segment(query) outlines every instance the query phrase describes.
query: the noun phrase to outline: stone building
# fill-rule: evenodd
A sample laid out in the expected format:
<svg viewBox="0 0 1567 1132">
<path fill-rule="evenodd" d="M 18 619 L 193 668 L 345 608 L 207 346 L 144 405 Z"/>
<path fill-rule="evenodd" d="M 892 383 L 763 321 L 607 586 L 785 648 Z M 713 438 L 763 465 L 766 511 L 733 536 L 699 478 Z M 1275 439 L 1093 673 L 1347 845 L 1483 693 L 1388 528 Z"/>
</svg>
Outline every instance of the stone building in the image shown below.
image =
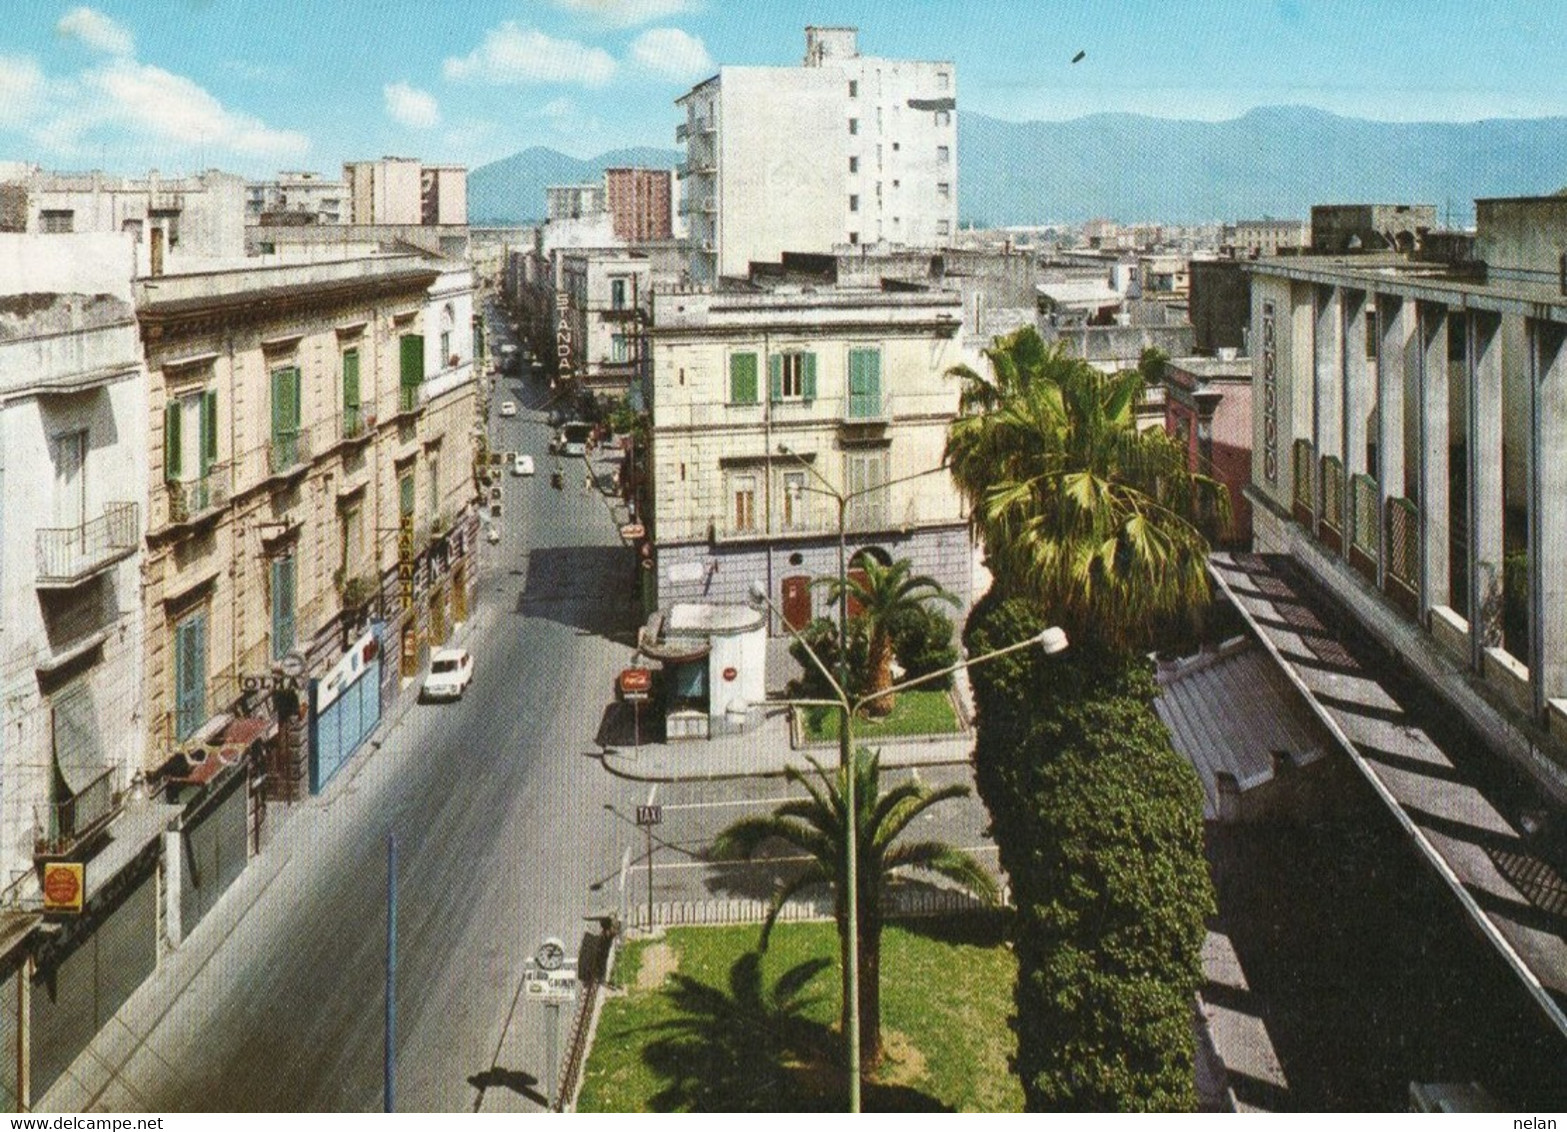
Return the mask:
<svg viewBox="0 0 1567 1132">
<path fill-rule="evenodd" d="M 762 582 L 789 622 L 798 626 L 827 611 L 825 590 L 810 587 L 811 578 L 837 575 L 840 513 L 832 492 L 849 496 L 843 517 L 848 553 L 888 562 L 906 558 L 958 596 L 965 610 L 972 599 L 972 554 L 962 502 L 942 464 L 947 426 L 956 414 L 960 384 L 945 372 L 965 360 L 961 342 L 962 299 L 955 293 L 793 289 L 705 292 L 655 290 L 649 331 L 652 356 L 652 600 L 660 607 L 683 601 L 744 603 L 752 580 Z"/>
</svg>

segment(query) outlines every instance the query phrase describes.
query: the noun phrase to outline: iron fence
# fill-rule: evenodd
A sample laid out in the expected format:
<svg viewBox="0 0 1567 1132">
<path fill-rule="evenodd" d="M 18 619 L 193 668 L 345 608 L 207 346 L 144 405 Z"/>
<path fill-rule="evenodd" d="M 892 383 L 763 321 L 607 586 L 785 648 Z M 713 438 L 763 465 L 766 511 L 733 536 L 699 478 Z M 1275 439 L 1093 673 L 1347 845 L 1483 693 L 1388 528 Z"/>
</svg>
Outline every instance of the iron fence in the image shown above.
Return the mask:
<svg viewBox="0 0 1567 1132">
<path fill-rule="evenodd" d="M 68 852 L 82 838 L 100 827 L 114 812 L 114 784 L 116 773 L 115 768 L 107 768 L 80 791 L 60 802 L 35 805 L 35 843 L 37 852 L 52 855 Z"/>
<path fill-rule="evenodd" d="M 73 527 L 39 529 L 36 533 L 36 561 L 38 580 L 42 582 L 67 582 L 85 577 L 116 557 L 134 549 L 139 536 L 138 505 L 133 502 L 106 503 L 103 514 Z"/>
</svg>

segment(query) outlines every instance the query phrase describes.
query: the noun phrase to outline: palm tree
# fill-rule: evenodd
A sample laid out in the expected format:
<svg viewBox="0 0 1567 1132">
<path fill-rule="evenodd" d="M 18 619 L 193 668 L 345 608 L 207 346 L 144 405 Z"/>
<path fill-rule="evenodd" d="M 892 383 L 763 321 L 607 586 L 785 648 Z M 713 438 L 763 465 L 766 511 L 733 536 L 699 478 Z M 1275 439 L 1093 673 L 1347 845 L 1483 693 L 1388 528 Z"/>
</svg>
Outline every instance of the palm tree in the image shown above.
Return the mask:
<svg viewBox="0 0 1567 1132">
<path fill-rule="evenodd" d="M 958 600 L 929 575 L 910 576 L 912 563 L 906 558 L 885 566 L 868 556 L 856 564 L 856 571 L 842 583 L 847 596 L 861 608 L 856 617 L 862 620 L 868 639 L 865 712 L 868 716 L 885 716 L 893 710 L 895 695 L 882 693 L 893 684 L 892 667 L 894 656 L 892 628 L 900 616 L 932 599 L 958 606 Z M 831 600 L 839 600 L 840 584 L 838 579 L 825 579 Z"/>
<path fill-rule="evenodd" d="M 962 783 L 934 789 L 912 779 L 881 793 L 879 755 L 859 747 L 853 762 L 857 823 L 861 1053 L 863 1064 L 873 1065 L 881 1056 L 879 974 L 883 887 L 895 869 L 919 868 L 950 879 L 987 903 L 995 903 L 999 895 L 994 880 L 971 855 L 937 840 L 893 844 L 917 816 L 945 800 L 967 796 L 970 789 Z M 719 833 L 711 850 L 715 859 L 750 860 L 771 842 L 780 841 L 810 858 L 802 872 L 774 890 L 759 944 L 765 949 L 780 910 L 790 898 L 807 887 L 826 884 L 833 887 L 843 985 L 841 1020 L 844 1035 L 848 1033 L 847 812 L 847 767 L 826 770 L 813 759 L 814 777 L 791 767 L 785 771 L 788 782 L 802 786 L 808 796 L 785 801 L 770 814 L 759 814 L 740 819 Z"/>
<path fill-rule="evenodd" d="M 1228 521 L 1228 492 L 1217 480 L 1188 470 L 1186 452 L 1161 429 L 1138 431 L 1135 412 L 1145 385 L 1137 370 L 1107 376 L 1057 347 L 1049 348 L 1031 326 L 999 339 L 985 353 L 994 371 L 988 378 L 963 365 L 947 371 L 963 380 L 959 417 L 950 427 L 946 452 L 957 486 L 971 506 L 972 523 L 984 540 L 991 570 L 1009 591 L 1036 596 L 1076 640 L 1096 639 L 1118 650 L 1143 645 L 1156 623 L 1206 604 L 1208 542 L 1194 520 L 1208 508 L 1221 524 Z"/>
</svg>

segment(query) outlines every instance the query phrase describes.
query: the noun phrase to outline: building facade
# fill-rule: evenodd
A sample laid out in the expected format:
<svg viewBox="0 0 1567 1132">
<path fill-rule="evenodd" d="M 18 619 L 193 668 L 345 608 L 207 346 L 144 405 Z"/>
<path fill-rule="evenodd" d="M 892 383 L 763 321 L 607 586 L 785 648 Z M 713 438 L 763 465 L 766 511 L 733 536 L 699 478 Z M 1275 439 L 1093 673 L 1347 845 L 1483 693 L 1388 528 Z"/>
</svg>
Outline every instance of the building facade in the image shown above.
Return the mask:
<svg viewBox="0 0 1567 1132">
<path fill-rule="evenodd" d="M 905 558 L 959 597 L 965 609 L 972 599 L 972 554 L 962 502 L 941 464 L 947 427 L 957 412 L 959 386 L 945 371 L 962 361 L 960 297 L 954 293 L 826 292 L 724 293 L 658 290 L 654 294 L 650 334 L 652 358 L 651 600 L 660 607 L 683 601 L 744 603 L 752 581 L 761 582 L 788 621 L 797 627 L 828 611 L 825 591 L 809 582 L 837 574 L 840 515 L 831 491 L 849 496 L 843 516 L 847 552 L 889 562 Z"/>
<path fill-rule="evenodd" d="M 640 378 L 645 350 L 643 335 L 650 305 L 651 266 L 647 258 L 622 249 L 568 251 L 559 254 L 560 284 L 556 292 L 558 376 L 576 383 L 579 388 L 609 397 L 622 396 Z"/>
<path fill-rule="evenodd" d="M 1221 357 L 1186 357 L 1170 359 L 1166 367 L 1165 396 L 1165 428 L 1187 452 L 1189 469 L 1217 479 L 1226 486 L 1231 502 L 1231 523 L 1217 534 L 1224 545 L 1245 546 L 1251 539 L 1251 507 L 1244 494 L 1251 475 L 1251 358 L 1238 356 L 1234 350 L 1226 350 Z"/>
<path fill-rule="evenodd" d="M 244 257 L 246 185 L 241 178 L 213 170 L 191 177 L 165 178 L 154 171 L 144 178 L 111 177 L 96 171 L 88 174 L 53 173 L 32 169 L 0 186 L 0 231 L 57 234 L 79 232 L 128 234 L 132 240 L 136 274 L 144 275 L 191 269 L 198 264 Z"/>
<path fill-rule="evenodd" d="M 343 165 L 343 181 L 346 187 L 348 204 L 348 222 L 357 225 L 418 225 L 424 222 L 424 185 L 421 165 L 418 159 L 387 156 L 377 161 L 348 162 Z"/>
<path fill-rule="evenodd" d="M 685 146 L 683 205 L 692 245 L 691 281 L 699 285 L 746 274 L 750 261 L 777 260 L 785 252 L 830 253 L 836 246 L 883 242 L 923 247 L 948 245 L 957 227 L 956 67 L 951 63 L 885 59 L 859 55 L 856 28 L 806 28 L 806 54 L 801 67 L 725 67 L 676 101 L 687 116 L 675 135 Z"/>
<path fill-rule="evenodd" d="M 1560 797 L 1567 796 L 1563 739 L 1567 734 L 1567 553 L 1561 455 L 1567 446 L 1567 287 L 1563 287 L 1559 248 L 1567 244 L 1567 211 L 1557 197 L 1477 202 L 1479 274 L 1467 265 L 1453 270 L 1391 254 L 1263 260 L 1252 266 L 1252 358 L 1255 374 L 1251 495 L 1257 548 L 1291 553 L 1382 638 L 1390 640 L 1505 752 Z"/>
<path fill-rule="evenodd" d="M 285 217 L 310 224 L 335 225 L 348 222 L 347 187 L 345 182 L 329 180 L 318 173 L 306 171 L 281 171 L 273 181 L 249 182 L 246 186 L 245 219 L 247 224 L 258 224 Z"/>
<path fill-rule="evenodd" d="M 141 281 L 138 290 L 153 415 L 147 459 L 161 471 L 148 501 L 147 563 L 144 571 L 146 743 L 149 773 L 216 741 L 236 716 L 263 721 L 273 787 L 291 798 L 320 786 L 354 750 L 404 677 L 416 673 L 424 653 L 466 615 L 474 571 L 472 334 L 452 295 L 468 272 L 443 294 L 440 262 L 417 256 L 392 256 Z M 354 727 L 327 732 L 317 694 L 355 656 L 375 661 L 376 687 L 359 686 Z"/>
<path fill-rule="evenodd" d="M 421 222 L 427 226 L 467 225 L 468 221 L 467 202 L 467 169 L 460 165 L 438 165 L 421 167 Z"/>
<path fill-rule="evenodd" d="M 607 209 L 611 215 L 614 234 L 618 239 L 631 243 L 670 239 L 672 235 L 672 175 L 670 170 L 623 167 L 605 169 L 604 180 L 604 197 Z"/>
</svg>

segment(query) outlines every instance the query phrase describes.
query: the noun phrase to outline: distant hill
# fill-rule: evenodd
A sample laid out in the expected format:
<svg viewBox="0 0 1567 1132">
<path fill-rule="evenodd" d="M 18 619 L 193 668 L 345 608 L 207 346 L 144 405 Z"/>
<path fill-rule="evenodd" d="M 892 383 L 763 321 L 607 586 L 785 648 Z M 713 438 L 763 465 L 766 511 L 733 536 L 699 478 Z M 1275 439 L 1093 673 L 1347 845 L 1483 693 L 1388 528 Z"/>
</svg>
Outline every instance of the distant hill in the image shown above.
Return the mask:
<svg viewBox="0 0 1567 1132">
<path fill-rule="evenodd" d="M 1311 204 L 1357 202 L 1433 203 L 1444 220 L 1450 207 L 1453 223 L 1470 223 L 1476 197 L 1549 194 L 1567 182 L 1567 118 L 1495 119 L 1469 123 L 1387 123 L 1344 117 L 1301 106 L 1257 108 L 1233 120 L 1206 122 L 1113 113 L 1055 122 L 1008 122 L 968 111 L 959 115 L 959 202 L 961 222 L 988 225 L 1071 223 L 1097 217 L 1187 223 L 1275 216 L 1307 219 Z M 583 161 L 546 148 L 536 147 L 470 171 L 469 216 L 473 223 L 519 223 L 544 217 L 546 186 L 597 180 L 606 166 L 629 165 L 671 168 L 683 157 L 679 150 L 638 147 L 613 151 Z"/>
<path fill-rule="evenodd" d="M 1308 107 L 1262 107 L 1230 121 L 1206 122 L 1164 119 L 1128 114 L 1100 114 L 1067 121 L 1012 123 L 970 112 L 959 116 L 959 183 L 961 220 L 987 225 L 1075 222 L 1097 217 L 1188 223 L 1270 216 L 1308 218 L 1312 203 L 1413 202 L 1434 204 L 1443 219 L 1451 206 L 1454 224 L 1471 222 L 1475 197 L 1549 194 L 1567 181 L 1567 118 L 1496 119 L 1467 123 L 1388 123 L 1342 117 Z"/>
<path fill-rule="evenodd" d="M 471 170 L 468 179 L 469 222 L 475 225 L 524 223 L 542 220 L 546 214 L 545 189 L 550 186 L 599 181 L 605 168 L 620 166 L 672 169 L 683 156 L 679 151 L 645 147 L 635 147 L 610 151 L 588 160 L 574 158 L 545 147 L 532 147 L 517 154 Z"/>
</svg>

